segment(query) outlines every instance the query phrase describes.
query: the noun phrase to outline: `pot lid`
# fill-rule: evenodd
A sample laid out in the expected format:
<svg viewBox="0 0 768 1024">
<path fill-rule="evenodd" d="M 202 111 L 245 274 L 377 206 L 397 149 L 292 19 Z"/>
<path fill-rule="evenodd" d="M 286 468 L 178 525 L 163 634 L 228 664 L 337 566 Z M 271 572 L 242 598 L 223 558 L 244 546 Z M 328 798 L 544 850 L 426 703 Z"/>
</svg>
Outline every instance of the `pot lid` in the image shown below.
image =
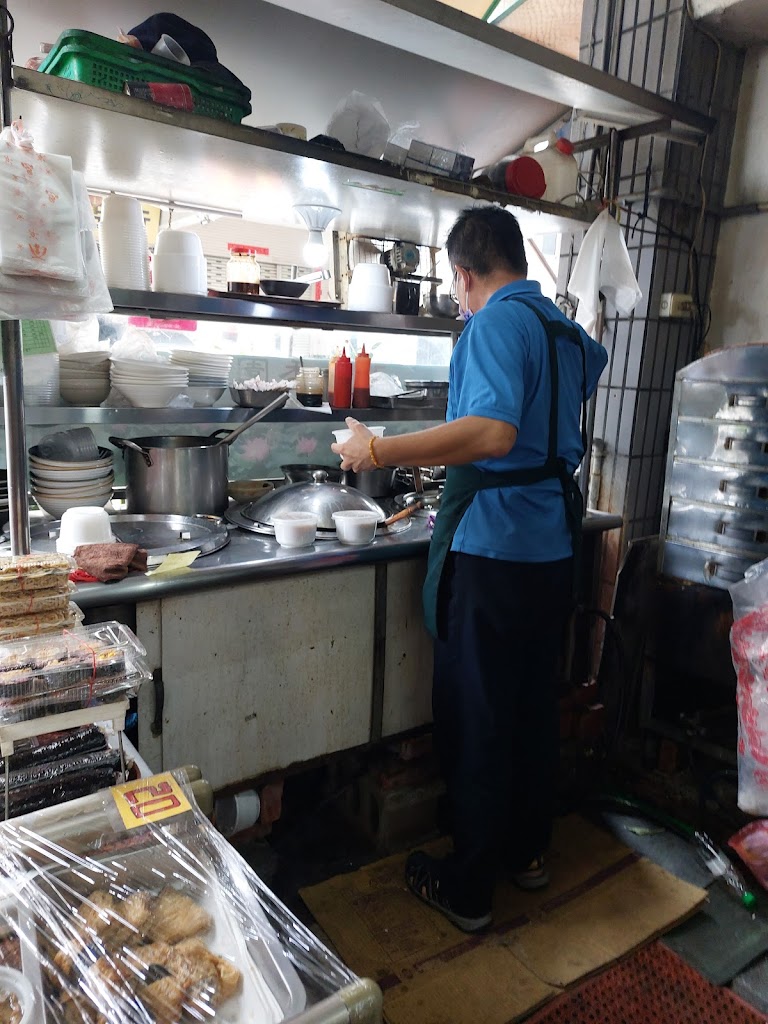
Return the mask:
<svg viewBox="0 0 768 1024">
<path fill-rule="evenodd" d="M 387 517 L 379 504 L 355 488 L 346 485 L 316 480 L 282 486 L 243 508 L 243 515 L 254 522 L 273 526 L 275 517 L 288 512 L 308 512 L 317 515 L 319 529 L 334 530 L 333 511 L 363 510 L 376 512 L 382 521 Z"/>
</svg>

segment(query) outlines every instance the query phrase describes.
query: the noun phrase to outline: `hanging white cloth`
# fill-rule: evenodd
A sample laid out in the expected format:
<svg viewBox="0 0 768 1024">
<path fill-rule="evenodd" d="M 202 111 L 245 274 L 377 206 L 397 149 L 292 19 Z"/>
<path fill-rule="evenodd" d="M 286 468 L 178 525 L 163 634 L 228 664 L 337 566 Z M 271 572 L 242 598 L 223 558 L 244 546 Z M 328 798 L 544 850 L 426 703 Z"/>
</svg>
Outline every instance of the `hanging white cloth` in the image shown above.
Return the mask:
<svg viewBox="0 0 768 1024">
<path fill-rule="evenodd" d="M 599 294 L 602 293 L 621 315 L 628 315 L 642 296 L 631 262 L 622 230 L 608 210 L 604 210 L 596 219 L 587 232 L 582 243 L 568 283 L 568 292 L 579 300 L 575 320 L 594 338 L 600 302 Z"/>
</svg>

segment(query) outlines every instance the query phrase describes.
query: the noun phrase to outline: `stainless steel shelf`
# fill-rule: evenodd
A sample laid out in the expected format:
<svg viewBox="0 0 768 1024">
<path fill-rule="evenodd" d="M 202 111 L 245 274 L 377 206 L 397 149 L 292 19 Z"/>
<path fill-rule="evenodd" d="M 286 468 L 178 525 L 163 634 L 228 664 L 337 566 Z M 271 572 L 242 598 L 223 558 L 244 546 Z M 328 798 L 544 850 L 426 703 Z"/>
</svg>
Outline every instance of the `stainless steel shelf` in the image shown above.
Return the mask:
<svg viewBox="0 0 768 1024">
<path fill-rule="evenodd" d="M 166 109 L 150 103 L 76 82 L 14 67 L 14 112 L 34 127 L 36 145 L 42 150 L 70 155 L 76 169 L 83 171 L 89 188 L 133 195 L 150 202 L 173 203 L 239 215 L 247 208 L 249 220 L 298 227 L 292 205 L 310 194 L 343 210 L 333 225 L 336 230 L 379 237 L 402 238 L 428 245 L 442 245 L 458 213 L 468 205 L 500 202 L 517 215 L 526 234 L 578 230 L 591 223 L 598 211 L 596 206 L 577 208 L 518 197 L 348 153 L 245 126 Z"/>
<path fill-rule="evenodd" d="M 98 425 L 127 424 L 202 424 L 235 425 L 245 420 L 257 410 L 221 407 L 186 409 L 161 408 L 157 409 L 56 406 L 26 407 L 26 426 L 44 426 L 74 424 Z M 336 410 L 330 415 L 309 410 L 283 409 L 269 415 L 263 422 L 311 423 L 332 422 L 343 422 L 346 417 L 352 415 L 362 422 L 441 421 L 446 417 L 443 409 L 426 406 L 393 410 L 381 409 Z"/>
<path fill-rule="evenodd" d="M 191 295 L 112 289 L 111 293 L 116 313 L 145 315 L 153 318 L 192 319 L 238 322 L 251 321 L 302 327 L 315 326 L 320 328 L 395 333 L 447 335 L 459 334 L 463 326 L 461 320 L 439 318 L 350 311 L 327 306 L 280 303 L 279 299 L 267 302 L 253 302 L 248 300 Z"/>
<path fill-rule="evenodd" d="M 322 4 L 307 4 L 305 0 L 267 0 L 273 6 L 291 11 L 334 27 L 450 67 L 458 73 L 470 74 L 569 108 L 575 108 L 601 123 L 627 127 L 653 121 L 660 117 L 670 118 L 675 126 L 703 135 L 713 129 L 714 119 L 630 83 L 434 0 L 355 0 L 353 16 L 349 0 L 327 0 Z"/>
</svg>

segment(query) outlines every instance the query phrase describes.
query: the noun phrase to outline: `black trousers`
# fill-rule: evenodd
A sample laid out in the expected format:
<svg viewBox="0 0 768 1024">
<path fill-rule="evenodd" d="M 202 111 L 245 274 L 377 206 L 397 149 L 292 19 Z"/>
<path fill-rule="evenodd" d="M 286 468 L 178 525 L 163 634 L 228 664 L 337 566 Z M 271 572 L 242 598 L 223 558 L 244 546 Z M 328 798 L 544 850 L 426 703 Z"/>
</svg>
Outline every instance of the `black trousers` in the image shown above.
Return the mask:
<svg viewBox="0 0 768 1024">
<path fill-rule="evenodd" d="M 546 563 L 515 563 L 451 552 L 442 577 L 439 606 L 440 640 L 436 641 L 433 686 L 433 709 L 436 746 L 447 787 L 454 852 L 450 870 L 455 883 L 473 902 L 490 903 L 497 868 L 503 862 L 511 871 L 521 870 L 545 850 L 550 841 L 559 753 L 559 726 L 556 675 L 571 598 L 571 560 Z"/>
</svg>

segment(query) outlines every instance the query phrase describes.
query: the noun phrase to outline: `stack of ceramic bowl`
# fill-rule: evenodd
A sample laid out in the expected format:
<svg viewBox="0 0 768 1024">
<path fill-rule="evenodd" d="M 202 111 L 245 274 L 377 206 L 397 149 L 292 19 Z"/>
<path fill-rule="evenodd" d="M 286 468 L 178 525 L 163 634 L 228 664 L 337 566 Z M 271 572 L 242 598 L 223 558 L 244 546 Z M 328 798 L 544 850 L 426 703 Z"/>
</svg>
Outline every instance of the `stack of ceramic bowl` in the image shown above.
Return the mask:
<svg viewBox="0 0 768 1024">
<path fill-rule="evenodd" d="M 233 360 L 231 356 L 218 353 L 208 353 L 177 350 L 171 353 L 171 363 L 179 367 L 187 369 L 189 374 L 189 384 L 188 395 L 197 407 L 207 407 L 213 405 L 225 393 Z"/>
<path fill-rule="evenodd" d="M 187 392 L 188 372 L 184 367 L 159 362 L 138 360 L 112 360 L 110 373 L 112 386 L 124 396 L 136 408 L 164 408 L 176 397 Z"/>
<path fill-rule="evenodd" d="M 0 512 L 7 512 L 9 505 L 9 498 L 8 491 L 7 474 L 6 470 L 0 470 Z"/>
<path fill-rule="evenodd" d="M 110 389 L 110 364 L 108 350 L 81 352 L 67 356 L 60 356 L 60 379 L 59 390 L 62 398 L 71 404 L 79 406 L 99 406 L 108 396 Z"/>
<path fill-rule="evenodd" d="M 113 495 L 113 456 L 109 449 L 98 447 L 98 458 L 68 461 L 42 457 L 39 445 L 29 449 L 30 482 L 32 495 L 39 507 L 58 520 L 68 508 L 84 506 L 105 506 Z"/>
<path fill-rule="evenodd" d="M 200 237 L 192 231 L 165 229 L 159 232 L 156 239 L 152 264 L 152 291 L 186 294 L 207 294 L 207 266 Z"/>
</svg>

